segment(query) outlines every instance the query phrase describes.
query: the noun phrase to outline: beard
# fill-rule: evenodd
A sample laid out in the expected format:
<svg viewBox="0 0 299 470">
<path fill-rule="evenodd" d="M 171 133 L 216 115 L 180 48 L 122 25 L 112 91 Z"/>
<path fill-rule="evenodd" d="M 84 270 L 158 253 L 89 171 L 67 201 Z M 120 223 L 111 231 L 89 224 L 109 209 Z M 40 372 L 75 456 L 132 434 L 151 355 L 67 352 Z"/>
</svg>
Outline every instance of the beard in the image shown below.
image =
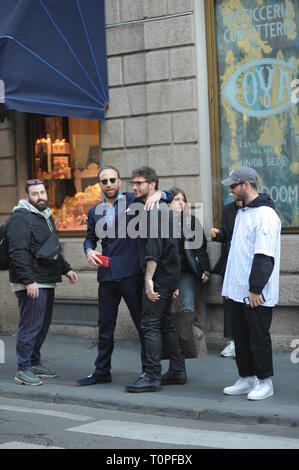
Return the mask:
<svg viewBox="0 0 299 470">
<path fill-rule="evenodd" d="M 29 199 L 30 204 L 35 207 L 35 208 L 41 212 L 48 208 L 48 201 L 41 200 L 36 203 Z"/>
<path fill-rule="evenodd" d="M 116 189 L 110 191 L 112 192 L 109 192 L 109 191 L 102 189 L 102 190 L 106 199 L 112 199 L 116 198 L 119 192 L 119 188 Z"/>
</svg>

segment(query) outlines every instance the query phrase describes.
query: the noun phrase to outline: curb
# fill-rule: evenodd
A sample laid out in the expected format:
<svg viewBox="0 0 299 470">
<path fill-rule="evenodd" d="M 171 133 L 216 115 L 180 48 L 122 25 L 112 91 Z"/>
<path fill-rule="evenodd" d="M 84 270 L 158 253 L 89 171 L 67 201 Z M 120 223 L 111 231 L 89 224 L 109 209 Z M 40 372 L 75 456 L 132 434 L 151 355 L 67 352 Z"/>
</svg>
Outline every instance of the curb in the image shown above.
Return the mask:
<svg viewBox="0 0 299 470">
<path fill-rule="evenodd" d="M 295 428 L 299 426 L 299 411 L 298 406 L 288 405 L 275 405 L 275 413 L 270 405 L 267 410 L 243 410 L 232 402 L 221 403 L 215 400 L 198 398 L 198 399 L 189 400 L 189 405 L 177 405 L 169 403 L 171 397 L 164 395 L 162 399 L 157 403 L 146 403 L 141 399 L 139 404 L 135 402 L 136 394 L 124 394 L 124 397 L 120 397 L 119 392 L 112 392 L 109 390 L 101 388 L 101 391 L 107 391 L 107 398 L 102 395 L 97 400 L 94 396 L 94 392 L 83 395 L 79 392 L 82 388 L 78 387 L 78 393 L 72 394 L 68 392 L 34 390 L 31 388 L 21 391 L 10 390 L 10 387 L 0 387 L 0 392 L 2 397 L 16 399 L 37 401 L 55 404 L 59 404 L 76 405 L 99 409 L 104 409 L 171 417 L 183 419 L 196 420 L 203 422 L 216 422 L 236 424 L 265 424 Z M 114 398 L 113 395 L 119 395 Z"/>
</svg>

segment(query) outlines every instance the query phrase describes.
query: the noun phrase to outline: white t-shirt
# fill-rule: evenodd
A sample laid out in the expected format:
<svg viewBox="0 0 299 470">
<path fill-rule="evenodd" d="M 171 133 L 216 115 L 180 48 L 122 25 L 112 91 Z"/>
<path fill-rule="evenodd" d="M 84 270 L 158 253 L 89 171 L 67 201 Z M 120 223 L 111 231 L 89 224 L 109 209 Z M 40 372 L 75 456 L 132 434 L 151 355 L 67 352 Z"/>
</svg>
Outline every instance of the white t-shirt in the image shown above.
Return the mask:
<svg viewBox="0 0 299 470">
<path fill-rule="evenodd" d="M 26 290 L 26 286 L 24 284 L 18 283 L 10 283 L 12 290 L 13 293 L 23 290 Z M 52 284 L 39 284 L 38 282 L 37 286 L 39 289 L 42 288 L 47 288 L 49 289 L 54 288 L 56 287 L 56 283 Z"/>
<path fill-rule="evenodd" d="M 279 217 L 272 208 L 265 206 L 253 208 L 246 207 L 239 210 L 236 217 L 232 240 L 222 290 L 222 296 L 226 296 L 235 301 L 243 303 L 243 299 L 249 295 L 249 279 L 255 254 L 263 254 L 274 258 L 274 268 L 269 280 L 262 292 L 265 299 L 263 306 L 273 307 L 278 303 L 279 293 L 280 251 L 280 243 L 281 223 Z"/>
</svg>

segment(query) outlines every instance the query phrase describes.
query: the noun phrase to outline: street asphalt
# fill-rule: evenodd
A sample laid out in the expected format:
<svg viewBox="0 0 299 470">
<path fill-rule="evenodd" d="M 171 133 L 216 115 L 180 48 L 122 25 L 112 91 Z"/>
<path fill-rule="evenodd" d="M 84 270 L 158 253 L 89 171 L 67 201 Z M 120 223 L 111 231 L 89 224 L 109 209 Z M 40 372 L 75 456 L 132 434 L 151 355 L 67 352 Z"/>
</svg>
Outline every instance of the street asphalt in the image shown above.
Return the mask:
<svg viewBox="0 0 299 470">
<path fill-rule="evenodd" d="M 234 383 L 238 377 L 235 361 L 231 358 L 222 358 L 217 351 L 209 351 L 209 355 L 196 359 L 190 359 L 186 361 L 188 381 L 185 385 L 163 386 L 161 392 L 143 393 L 126 393 L 123 386 L 139 377 L 140 369 L 139 344 L 134 342 L 116 341 L 112 361 L 112 383 L 81 387 L 75 384 L 77 379 L 84 377 L 93 371 L 93 365 L 97 352 L 97 346 L 94 341 L 80 338 L 55 335 L 49 335 L 42 350 L 42 363 L 58 370 L 58 378 L 43 379 L 43 385 L 36 387 L 17 385 L 14 381 L 16 370 L 15 336 L 0 335 L 5 347 L 5 363 L 0 365 L 0 393 L 2 397 L 26 399 L 52 403 L 78 404 L 96 408 L 111 409 L 193 419 L 205 421 L 257 424 L 270 424 L 295 427 L 299 426 L 299 365 L 291 362 L 291 352 L 274 352 L 274 397 L 259 401 L 248 401 L 246 395 L 236 396 L 224 396 L 223 388 Z M 167 370 L 168 361 L 162 361 L 163 372 Z"/>
</svg>

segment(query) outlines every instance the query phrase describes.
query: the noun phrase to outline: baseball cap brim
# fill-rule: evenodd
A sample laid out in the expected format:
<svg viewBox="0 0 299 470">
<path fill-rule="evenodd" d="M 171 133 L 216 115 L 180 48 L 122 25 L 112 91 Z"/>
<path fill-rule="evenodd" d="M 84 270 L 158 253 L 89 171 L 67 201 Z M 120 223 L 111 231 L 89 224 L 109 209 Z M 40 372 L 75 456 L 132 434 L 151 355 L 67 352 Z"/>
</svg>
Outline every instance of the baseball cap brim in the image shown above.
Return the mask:
<svg viewBox="0 0 299 470">
<path fill-rule="evenodd" d="M 228 178 L 227 178 L 221 181 L 221 184 L 225 186 L 230 186 L 237 183 L 238 182 L 234 180 L 230 177 Z"/>
</svg>

